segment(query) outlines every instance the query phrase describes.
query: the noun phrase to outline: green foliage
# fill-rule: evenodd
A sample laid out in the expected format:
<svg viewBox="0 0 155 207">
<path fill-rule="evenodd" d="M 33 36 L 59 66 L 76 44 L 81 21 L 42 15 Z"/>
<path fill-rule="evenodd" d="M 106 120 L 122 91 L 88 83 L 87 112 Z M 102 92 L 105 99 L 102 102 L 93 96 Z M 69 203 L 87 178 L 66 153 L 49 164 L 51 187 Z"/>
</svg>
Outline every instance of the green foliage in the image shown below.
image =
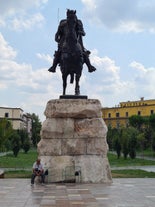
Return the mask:
<svg viewBox="0 0 155 207">
<path fill-rule="evenodd" d="M 155 114 L 151 114 L 153 115 L 150 115 L 149 120 L 150 127 L 154 130 L 155 130 Z"/>
<path fill-rule="evenodd" d="M 14 131 L 9 137 L 10 142 L 11 140 L 11 147 L 14 155 L 16 158 L 18 154 L 21 147 L 21 142 L 19 134 L 18 135 L 17 131 Z"/>
<path fill-rule="evenodd" d="M 25 153 L 29 153 L 28 152 L 30 148 L 30 144 L 29 140 L 28 140 L 24 142 L 23 147 L 22 147 Z"/>
<path fill-rule="evenodd" d="M 10 144 L 8 139 L 11 134 L 13 133 L 13 129 L 11 124 L 10 121 L 9 121 L 5 118 L 1 119 L 0 120 L 0 151 L 4 151 L 9 150 Z"/>
<path fill-rule="evenodd" d="M 130 126 L 134 127 L 139 130 L 141 130 L 144 123 L 145 123 L 145 119 L 141 116 L 137 115 L 132 115 L 134 116 L 129 117 L 129 122 Z"/>
<path fill-rule="evenodd" d="M 129 155 L 133 160 L 136 156 L 136 152 L 137 150 L 141 150 L 152 149 L 155 153 L 155 114 L 153 114 L 148 117 L 142 117 L 138 115 L 131 116 L 129 119 L 129 123 L 130 123 L 129 127 L 125 128 L 114 129 L 109 127 L 107 137 L 107 141 L 110 145 L 109 149 L 111 150 L 115 150 L 117 154 L 118 159 L 119 158 L 121 153 L 123 153 L 125 160 Z"/>
<path fill-rule="evenodd" d="M 129 138 L 130 134 L 129 136 L 128 131 L 126 128 L 123 128 L 121 134 L 121 140 L 122 152 L 124 156 L 124 159 L 126 159 L 128 155 L 129 151 Z"/>
<path fill-rule="evenodd" d="M 14 130 L 12 127 L 11 123 L 8 119 L 4 118 L 0 119 L 0 152 L 6 151 L 13 150 L 14 156 L 17 156 L 20 149 L 22 148 L 25 152 L 26 154 L 29 150 L 32 142 L 35 148 L 40 140 L 40 137 L 41 123 L 38 116 L 37 115 L 33 113 L 34 114 L 28 114 L 31 116 L 32 120 L 32 139 L 31 141 L 26 130 Z"/>
<path fill-rule="evenodd" d="M 130 158 L 134 159 L 136 156 L 137 141 L 138 130 L 134 129 L 136 128 L 130 127 L 128 128 L 129 138 L 128 146 L 129 150 L 129 154 Z"/>
<path fill-rule="evenodd" d="M 121 154 L 121 144 L 120 135 L 119 131 L 115 131 L 115 134 L 113 134 L 113 147 L 117 154 L 117 158 L 119 159 Z"/>
<path fill-rule="evenodd" d="M 107 138 L 107 142 L 110 150 L 114 149 L 113 148 L 113 135 L 115 134 L 114 130 L 116 130 L 110 127 L 112 126 L 108 126 Z"/>
<path fill-rule="evenodd" d="M 40 141 L 40 135 L 41 127 L 41 123 L 38 116 L 37 115 L 33 113 L 34 114 L 28 114 L 31 116 L 32 120 L 32 142 L 34 147 L 36 147 L 38 142 Z"/>
<path fill-rule="evenodd" d="M 28 134 L 26 130 L 18 130 L 18 133 L 20 137 L 21 143 L 21 147 L 25 152 L 26 154 L 29 150 L 30 148 L 30 140 Z"/>
</svg>

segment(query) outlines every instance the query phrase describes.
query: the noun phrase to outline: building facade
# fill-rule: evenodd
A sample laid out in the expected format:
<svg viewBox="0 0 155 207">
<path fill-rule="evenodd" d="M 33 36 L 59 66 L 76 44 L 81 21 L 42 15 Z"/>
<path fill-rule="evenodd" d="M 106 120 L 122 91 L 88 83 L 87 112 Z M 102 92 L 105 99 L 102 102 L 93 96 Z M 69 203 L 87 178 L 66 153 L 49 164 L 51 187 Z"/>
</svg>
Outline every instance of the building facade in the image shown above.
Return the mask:
<svg viewBox="0 0 155 207">
<path fill-rule="evenodd" d="M 141 98 L 141 99 L 137 101 L 132 101 L 122 102 L 121 101 L 119 105 L 111 108 L 102 108 L 102 115 L 105 122 L 107 126 L 111 126 L 113 128 L 118 128 L 122 126 L 127 127 L 129 124 L 129 117 L 133 116 L 134 115 L 139 115 L 145 117 L 150 116 L 150 115 L 155 113 L 155 99 L 148 100 L 144 100 L 144 98 Z"/>
<path fill-rule="evenodd" d="M 20 108 L 1 107 L 0 108 L 0 119 L 5 118 L 6 118 L 11 122 L 13 129 L 18 130 L 18 129 L 20 130 L 25 129 L 28 133 L 28 134 L 31 139 L 32 133 L 32 120 L 30 116 L 27 115 L 29 114 L 24 114 L 23 110 Z"/>
</svg>

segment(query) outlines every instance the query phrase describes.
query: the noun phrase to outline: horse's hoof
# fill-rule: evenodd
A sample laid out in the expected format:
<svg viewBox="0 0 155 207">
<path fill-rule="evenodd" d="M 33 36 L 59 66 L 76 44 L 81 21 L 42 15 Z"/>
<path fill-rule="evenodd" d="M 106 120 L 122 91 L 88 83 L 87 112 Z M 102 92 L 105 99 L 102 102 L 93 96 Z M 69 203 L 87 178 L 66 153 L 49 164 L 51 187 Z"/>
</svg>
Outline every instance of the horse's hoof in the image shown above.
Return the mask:
<svg viewBox="0 0 155 207">
<path fill-rule="evenodd" d="M 80 92 L 78 91 L 79 92 L 75 92 L 75 94 L 76 96 L 80 95 Z"/>
</svg>

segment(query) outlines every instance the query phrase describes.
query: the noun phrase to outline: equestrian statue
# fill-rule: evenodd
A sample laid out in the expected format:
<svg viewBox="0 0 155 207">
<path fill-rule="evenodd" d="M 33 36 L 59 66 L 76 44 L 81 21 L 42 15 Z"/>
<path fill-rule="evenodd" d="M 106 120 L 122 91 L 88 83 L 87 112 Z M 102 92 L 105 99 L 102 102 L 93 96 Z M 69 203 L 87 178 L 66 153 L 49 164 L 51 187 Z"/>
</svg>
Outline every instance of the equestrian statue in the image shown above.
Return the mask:
<svg viewBox="0 0 155 207">
<path fill-rule="evenodd" d="M 77 18 L 76 14 L 76 10 L 71 10 L 67 9 L 67 19 L 65 19 L 61 20 L 57 31 L 55 35 L 55 40 L 58 44 L 58 49 L 59 50 L 55 51 L 53 62 L 53 65 L 47 70 L 50 72 L 56 72 L 56 68 L 58 64 L 59 65 L 62 73 L 63 87 L 63 95 L 66 95 L 67 79 L 68 75 L 70 75 L 70 83 L 73 83 L 75 78 L 75 95 L 80 95 L 80 88 L 79 83 L 82 72 L 84 62 L 86 64 L 88 68 L 88 72 L 92 72 L 96 70 L 97 69 L 93 66 L 92 66 L 89 59 L 90 51 L 86 50 L 83 45 L 82 35 L 83 36 L 85 36 L 85 33 L 83 27 L 82 21 Z"/>
</svg>

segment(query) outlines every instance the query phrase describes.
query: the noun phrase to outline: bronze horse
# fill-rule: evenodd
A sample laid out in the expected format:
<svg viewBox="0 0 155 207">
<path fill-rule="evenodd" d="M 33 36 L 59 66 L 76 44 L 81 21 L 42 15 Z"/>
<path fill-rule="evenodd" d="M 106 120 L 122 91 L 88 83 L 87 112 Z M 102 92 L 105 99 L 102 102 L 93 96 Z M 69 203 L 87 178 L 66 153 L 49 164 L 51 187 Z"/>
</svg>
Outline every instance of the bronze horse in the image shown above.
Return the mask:
<svg viewBox="0 0 155 207">
<path fill-rule="evenodd" d="M 73 83 L 75 78 L 75 95 L 79 95 L 80 93 L 80 88 L 79 83 L 82 72 L 84 62 L 83 51 L 81 46 L 78 40 L 78 35 L 76 31 L 76 23 L 77 19 L 76 15 L 76 11 L 70 10 L 68 13 L 67 17 L 65 33 L 64 38 L 64 42 L 62 46 L 61 52 L 60 63 L 60 68 L 62 73 L 63 87 L 63 95 L 65 95 L 66 94 L 67 80 L 68 75 L 70 75 L 70 83 Z"/>
</svg>

